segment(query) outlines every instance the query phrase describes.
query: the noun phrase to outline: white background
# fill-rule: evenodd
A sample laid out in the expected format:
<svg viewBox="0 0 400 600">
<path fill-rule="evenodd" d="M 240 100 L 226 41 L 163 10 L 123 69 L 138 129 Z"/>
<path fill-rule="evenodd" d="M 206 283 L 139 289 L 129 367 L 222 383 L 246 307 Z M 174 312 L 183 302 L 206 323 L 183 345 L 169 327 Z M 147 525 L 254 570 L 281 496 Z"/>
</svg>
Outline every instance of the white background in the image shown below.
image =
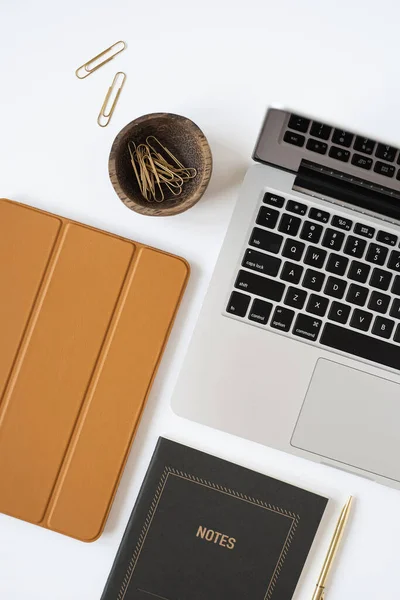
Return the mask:
<svg viewBox="0 0 400 600">
<path fill-rule="evenodd" d="M 171 394 L 230 218 L 239 185 L 247 167 L 266 105 L 275 101 L 368 132 L 374 132 L 400 145 L 398 49 L 398 1 L 246 0 L 242 2 L 214 0 L 140 0 L 53 1 L 0 0 L 0 195 L 40 207 L 184 256 L 192 264 L 192 278 L 141 423 L 103 536 L 94 544 L 85 544 L 0 514 L 0 600 L 99 600 L 158 435 L 164 435 L 259 471 L 325 494 L 333 500 L 296 593 L 296 600 L 309 600 L 340 506 L 351 492 L 358 498 L 354 513 L 327 595 L 328 600 L 397 600 L 400 557 L 400 492 L 179 419 L 170 409 Z M 128 210 L 116 196 L 108 179 L 107 161 L 111 143 L 118 131 L 133 118 L 155 111 L 171 111 L 193 118 L 209 139 L 216 167 L 208 190 L 198 206 L 179 216 L 159 219 L 140 216 Z M 129 75 L 112 123 L 104 130 L 97 127 L 96 116 L 115 71 L 123 70 Z M 128 49 L 112 62 L 82 82 L 75 77 L 74 69 L 98 52 L 121 38 L 128 43 Z"/>
</svg>

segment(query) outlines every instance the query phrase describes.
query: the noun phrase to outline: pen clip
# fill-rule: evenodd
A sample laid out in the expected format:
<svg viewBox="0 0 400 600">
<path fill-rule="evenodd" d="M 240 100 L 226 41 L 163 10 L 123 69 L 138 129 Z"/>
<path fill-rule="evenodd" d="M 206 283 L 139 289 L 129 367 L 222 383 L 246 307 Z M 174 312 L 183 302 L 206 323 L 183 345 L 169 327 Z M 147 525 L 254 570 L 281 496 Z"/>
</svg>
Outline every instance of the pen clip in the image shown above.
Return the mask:
<svg viewBox="0 0 400 600">
<path fill-rule="evenodd" d="M 122 40 L 115 43 L 108 48 L 89 60 L 78 68 L 75 72 L 76 76 L 80 79 L 84 79 L 102 66 L 106 64 L 126 48 L 126 43 Z M 111 54 L 97 65 L 96 62 L 103 57 L 109 55 L 107 54 Z"/>
<path fill-rule="evenodd" d="M 109 123 L 113 114 L 120 95 L 121 91 L 126 79 L 126 74 L 123 72 L 117 72 L 110 87 L 109 88 L 97 119 L 98 125 L 102 127 L 106 127 Z M 111 97 L 116 88 L 117 91 L 110 107 L 109 105 Z M 118 79 L 121 79 L 120 83 L 118 83 Z"/>
</svg>

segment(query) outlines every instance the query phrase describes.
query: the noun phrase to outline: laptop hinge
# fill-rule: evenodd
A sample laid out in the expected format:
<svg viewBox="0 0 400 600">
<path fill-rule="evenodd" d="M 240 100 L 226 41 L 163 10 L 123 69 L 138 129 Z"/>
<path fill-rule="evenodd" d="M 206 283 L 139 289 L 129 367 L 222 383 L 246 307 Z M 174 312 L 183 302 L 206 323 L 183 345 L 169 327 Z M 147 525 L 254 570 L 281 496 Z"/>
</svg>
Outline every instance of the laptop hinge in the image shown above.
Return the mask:
<svg viewBox="0 0 400 600">
<path fill-rule="evenodd" d="M 327 200 L 344 202 L 352 208 L 376 216 L 380 216 L 389 221 L 400 221 L 400 193 L 395 190 L 374 184 L 369 181 L 335 170 L 316 164 L 303 158 L 293 185 L 294 190 Z"/>
</svg>

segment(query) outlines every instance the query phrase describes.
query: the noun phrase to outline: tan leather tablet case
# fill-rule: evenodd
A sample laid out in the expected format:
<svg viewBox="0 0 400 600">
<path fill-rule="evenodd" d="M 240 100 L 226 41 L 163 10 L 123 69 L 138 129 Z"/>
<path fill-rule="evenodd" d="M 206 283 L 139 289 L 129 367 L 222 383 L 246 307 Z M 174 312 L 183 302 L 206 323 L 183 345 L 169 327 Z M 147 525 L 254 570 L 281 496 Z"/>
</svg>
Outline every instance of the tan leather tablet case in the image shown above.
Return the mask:
<svg viewBox="0 0 400 600">
<path fill-rule="evenodd" d="M 189 268 L 184 260 L 126 239 L 8 200 L 0 201 L 0 511 L 84 541 L 93 541 L 101 534 L 129 451 L 136 428 L 187 281 Z"/>
</svg>

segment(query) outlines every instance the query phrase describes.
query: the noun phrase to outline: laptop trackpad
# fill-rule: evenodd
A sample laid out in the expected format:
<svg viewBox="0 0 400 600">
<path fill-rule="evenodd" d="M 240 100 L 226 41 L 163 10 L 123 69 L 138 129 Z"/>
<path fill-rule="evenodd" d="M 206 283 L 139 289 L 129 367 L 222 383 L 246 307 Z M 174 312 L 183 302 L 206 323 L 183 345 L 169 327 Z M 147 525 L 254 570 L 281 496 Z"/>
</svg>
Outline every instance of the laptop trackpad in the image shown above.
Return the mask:
<svg viewBox="0 0 400 600">
<path fill-rule="evenodd" d="M 386 379 L 374 376 L 321 358 L 317 364 L 290 443 L 295 447 L 365 470 L 367 475 L 376 474 L 400 481 L 400 386 Z"/>
</svg>

